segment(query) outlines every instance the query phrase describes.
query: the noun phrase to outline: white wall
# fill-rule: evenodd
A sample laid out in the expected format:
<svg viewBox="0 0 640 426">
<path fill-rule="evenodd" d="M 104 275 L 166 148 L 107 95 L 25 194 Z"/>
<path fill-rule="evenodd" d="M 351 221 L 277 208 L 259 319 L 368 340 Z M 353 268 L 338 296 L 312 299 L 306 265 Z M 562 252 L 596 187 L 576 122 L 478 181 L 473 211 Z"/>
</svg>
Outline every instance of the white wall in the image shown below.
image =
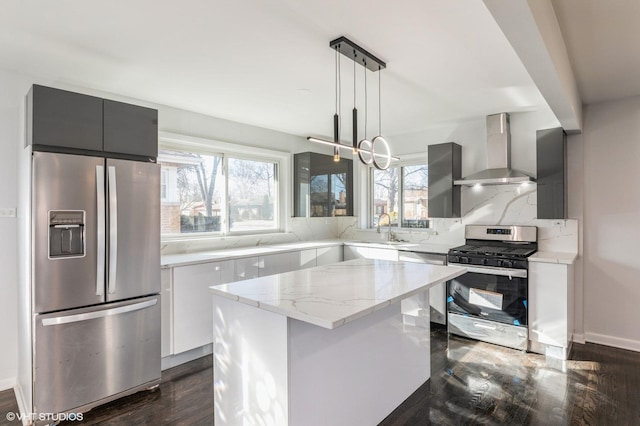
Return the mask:
<svg viewBox="0 0 640 426">
<path fill-rule="evenodd" d="M 585 336 L 586 340 L 640 351 L 640 327 L 638 323 L 638 304 L 640 300 L 640 262 L 638 258 L 638 246 L 640 239 L 640 97 L 636 96 L 624 100 L 588 105 L 585 110 L 584 123 L 584 174 L 585 178 L 584 199 L 584 298 Z"/>
<path fill-rule="evenodd" d="M 0 389 L 6 389 L 14 386 L 17 364 L 17 283 L 18 279 L 17 270 L 17 218 L 0 218 L 0 287 L 0 341 L 3 348 L 0 352 Z M 0 208 L 17 208 L 18 152 L 20 148 L 23 131 L 21 126 L 24 106 L 24 97 L 29 86 L 28 79 L 0 72 L 0 138 L 0 204 Z"/>
<path fill-rule="evenodd" d="M 584 138 L 583 134 L 568 135 L 567 142 L 568 213 L 570 218 L 576 219 L 578 228 L 577 231 L 578 235 L 577 248 L 578 256 L 573 266 L 574 270 L 574 341 L 580 343 L 584 343 L 584 240 L 583 236 L 584 224 Z"/>
</svg>

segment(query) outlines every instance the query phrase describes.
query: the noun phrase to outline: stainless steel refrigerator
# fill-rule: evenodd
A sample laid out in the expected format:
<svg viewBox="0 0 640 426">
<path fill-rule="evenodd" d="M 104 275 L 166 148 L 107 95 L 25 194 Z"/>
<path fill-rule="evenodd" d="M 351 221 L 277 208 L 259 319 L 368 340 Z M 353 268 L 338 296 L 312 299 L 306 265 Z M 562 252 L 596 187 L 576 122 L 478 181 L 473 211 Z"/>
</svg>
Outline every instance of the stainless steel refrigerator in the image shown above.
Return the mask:
<svg viewBox="0 0 640 426">
<path fill-rule="evenodd" d="M 160 220 L 159 165 L 148 162 L 45 152 L 32 152 L 32 267 L 33 409 L 39 413 L 58 413 L 85 409 L 159 383 L 161 371 L 160 345 Z"/>
</svg>

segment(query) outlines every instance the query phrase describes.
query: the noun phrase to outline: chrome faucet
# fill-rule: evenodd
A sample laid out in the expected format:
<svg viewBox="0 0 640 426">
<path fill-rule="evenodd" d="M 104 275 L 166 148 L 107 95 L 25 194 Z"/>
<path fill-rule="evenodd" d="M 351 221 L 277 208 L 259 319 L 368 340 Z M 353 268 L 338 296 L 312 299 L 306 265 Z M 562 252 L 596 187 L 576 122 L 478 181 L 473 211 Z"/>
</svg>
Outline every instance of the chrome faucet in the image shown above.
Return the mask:
<svg viewBox="0 0 640 426">
<path fill-rule="evenodd" d="M 387 216 L 388 220 L 388 231 L 387 240 L 388 242 L 392 241 L 391 224 L 391 218 L 389 214 L 387 213 L 381 213 L 378 218 L 377 227 L 377 233 L 380 233 L 380 228 L 381 220 L 383 216 Z"/>
</svg>

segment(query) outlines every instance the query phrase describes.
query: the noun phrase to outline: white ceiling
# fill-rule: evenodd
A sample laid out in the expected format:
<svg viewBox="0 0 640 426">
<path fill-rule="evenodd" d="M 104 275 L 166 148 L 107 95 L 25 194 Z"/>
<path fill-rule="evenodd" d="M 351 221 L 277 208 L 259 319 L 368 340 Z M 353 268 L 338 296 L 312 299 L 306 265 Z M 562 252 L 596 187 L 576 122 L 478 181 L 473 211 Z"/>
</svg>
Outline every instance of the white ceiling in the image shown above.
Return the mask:
<svg viewBox="0 0 640 426">
<path fill-rule="evenodd" d="M 328 41 L 344 35 L 387 62 L 387 69 L 382 71 L 382 133 L 386 135 L 413 133 L 440 123 L 466 121 L 501 111 L 518 112 L 548 108 L 537 88 L 483 3 L 476 0 L 407 0 L 400 3 L 383 0 L 304 0 L 188 0 L 184 1 L 156 0 L 3 0 L 0 18 L 0 67 L 56 83 L 87 87 L 303 136 L 312 135 L 331 137 L 334 106 L 334 56 Z M 598 0 L 559 0 L 554 3 L 560 17 L 567 24 L 566 41 L 577 53 L 570 56 L 576 68 L 594 67 L 591 58 L 584 59 L 581 29 L 568 18 L 570 9 L 587 3 L 600 12 L 610 6 L 597 6 Z M 353 103 L 353 61 L 342 57 L 343 116 L 349 117 Z M 377 73 L 368 72 L 369 96 L 369 136 L 377 132 Z M 586 71 L 577 74 L 583 90 L 593 99 L 621 88 L 590 89 L 593 77 Z M 357 69 L 358 103 L 361 120 L 364 114 L 363 70 Z M 342 127 L 349 128 L 351 119 L 345 118 Z M 617 1 L 637 6 L 637 0 Z"/>
</svg>

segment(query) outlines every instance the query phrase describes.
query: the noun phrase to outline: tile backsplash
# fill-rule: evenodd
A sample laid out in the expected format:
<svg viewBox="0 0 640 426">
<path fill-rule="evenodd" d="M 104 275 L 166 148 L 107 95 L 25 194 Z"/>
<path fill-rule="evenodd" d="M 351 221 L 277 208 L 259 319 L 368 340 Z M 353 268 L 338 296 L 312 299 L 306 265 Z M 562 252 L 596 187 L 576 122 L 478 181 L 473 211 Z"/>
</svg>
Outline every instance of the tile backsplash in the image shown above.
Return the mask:
<svg viewBox="0 0 640 426">
<path fill-rule="evenodd" d="M 462 218 L 456 219 L 435 218 L 431 230 L 411 230 L 394 232 L 398 239 L 411 242 L 455 245 L 464 243 L 464 227 L 468 224 L 495 225 L 529 225 L 538 227 L 538 242 L 540 251 L 578 252 L 578 221 L 573 219 L 561 220 L 537 220 L 537 188 L 535 183 L 526 184 L 489 185 L 474 187 L 462 186 Z M 385 233 L 378 234 L 374 231 L 358 229 L 356 218 L 341 218 L 338 237 L 344 239 L 372 241 L 385 239 Z"/>
</svg>

